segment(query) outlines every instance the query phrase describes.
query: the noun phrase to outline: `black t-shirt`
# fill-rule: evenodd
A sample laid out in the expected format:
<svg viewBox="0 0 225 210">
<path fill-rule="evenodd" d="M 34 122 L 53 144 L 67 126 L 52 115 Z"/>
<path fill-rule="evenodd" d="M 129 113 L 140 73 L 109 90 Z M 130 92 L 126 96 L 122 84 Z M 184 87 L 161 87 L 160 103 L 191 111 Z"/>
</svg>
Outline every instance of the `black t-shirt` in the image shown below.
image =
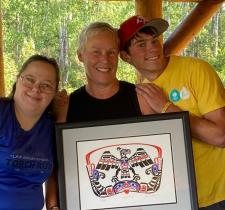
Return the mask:
<svg viewBox="0 0 225 210">
<path fill-rule="evenodd" d="M 116 94 L 111 97 L 107 99 L 98 99 L 91 96 L 87 93 L 84 86 L 74 91 L 70 96 L 69 106 L 67 114 L 67 122 L 78 122 L 89 121 L 100 120 L 120 118 L 133 117 L 141 116 L 142 114 L 139 105 L 135 89 L 135 85 L 124 81 L 120 81 L 119 84 L 120 85 L 119 90 Z"/>
</svg>

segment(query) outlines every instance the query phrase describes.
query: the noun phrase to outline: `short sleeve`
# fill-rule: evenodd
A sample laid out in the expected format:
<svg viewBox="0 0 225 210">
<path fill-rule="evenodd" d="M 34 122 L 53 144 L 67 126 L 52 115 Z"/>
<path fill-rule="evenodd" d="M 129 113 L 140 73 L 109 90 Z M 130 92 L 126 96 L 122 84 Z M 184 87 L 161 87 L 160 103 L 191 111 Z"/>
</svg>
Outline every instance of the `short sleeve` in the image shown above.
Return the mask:
<svg viewBox="0 0 225 210">
<path fill-rule="evenodd" d="M 221 108 L 225 106 L 225 90 L 221 80 L 220 79 L 218 75 L 211 65 L 206 62 L 201 60 L 197 60 L 197 68 L 192 69 L 192 77 L 191 75 L 192 86 L 195 93 L 196 99 L 198 104 L 198 108 L 201 114 L 203 115 L 214 110 Z"/>
</svg>

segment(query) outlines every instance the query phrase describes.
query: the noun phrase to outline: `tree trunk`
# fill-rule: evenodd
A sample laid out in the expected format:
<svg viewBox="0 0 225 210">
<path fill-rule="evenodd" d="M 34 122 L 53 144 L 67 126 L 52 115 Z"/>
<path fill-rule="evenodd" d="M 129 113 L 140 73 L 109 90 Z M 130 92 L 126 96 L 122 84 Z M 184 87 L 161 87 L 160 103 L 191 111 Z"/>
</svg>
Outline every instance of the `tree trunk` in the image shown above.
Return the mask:
<svg viewBox="0 0 225 210">
<path fill-rule="evenodd" d="M 218 48 L 219 34 L 219 20 L 220 12 L 217 12 L 212 18 L 212 33 L 214 38 L 213 39 L 213 43 L 212 50 L 213 56 L 217 56 L 218 52 Z"/>
<path fill-rule="evenodd" d="M 64 18 L 63 20 L 60 27 L 59 32 L 60 45 L 59 56 L 59 65 L 61 72 L 61 86 L 63 89 L 64 85 L 68 82 L 68 68 L 69 64 L 68 57 L 68 41 L 67 26 L 66 21 Z"/>
<path fill-rule="evenodd" d="M 15 59 L 16 63 L 19 63 L 20 59 L 20 53 L 21 49 L 18 43 L 15 43 L 15 52 L 16 50 L 15 55 Z M 16 30 L 18 34 L 22 31 L 21 29 L 22 27 L 21 28 L 22 21 L 21 23 L 19 14 L 17 14 L 16 19 Z"/>
<path fill-rule="evenodd" d="M 4 72 L 3 57 L 3 40 L 2 25 L 2 15 L 1 10 L 2 12 L 1 7 L 1 0 L 0 2 L 0 96 L 4 96 L 5 94 L 4 78 Z"/>
</svg>

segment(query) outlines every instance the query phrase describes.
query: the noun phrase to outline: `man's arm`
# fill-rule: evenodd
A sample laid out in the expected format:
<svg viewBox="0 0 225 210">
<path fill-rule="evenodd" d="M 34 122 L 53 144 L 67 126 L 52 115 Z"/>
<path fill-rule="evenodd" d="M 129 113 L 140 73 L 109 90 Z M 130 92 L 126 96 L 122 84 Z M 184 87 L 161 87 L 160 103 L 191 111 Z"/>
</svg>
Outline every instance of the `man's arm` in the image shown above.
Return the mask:
<svg viewBox="0 0 225 210">
<path fill-rule="evenodd" d="M 218 109 L 205 114 L 201 118 L 193 115 L 190 115 L 190 123 L 192 135 L 193 137 L 212 145 L 220 147 L 225 147 L 225 107 Z M 161 113 L 164 106 L 168 101 L 168 100 L 165 96 L 162 89 L 153 84 L 144 84 L 142 85 L 137 85 L 137 92 L 144 97 L 149 106 L 157 113 Z M 166 110 L 166 112 L 176 112 L 183 111 L 183 110 L 173 104 L 170 104 Z"/>
<path fill-rule="evenodd" d="M 203 119 L 195 116 L 190 116 L 191 125 L 191 129 L 194 137 L 212 145 L 220 147 L 225 147 L 225 107 L 218 109 L 210 112 L 203 115 Z"/>
</svg>

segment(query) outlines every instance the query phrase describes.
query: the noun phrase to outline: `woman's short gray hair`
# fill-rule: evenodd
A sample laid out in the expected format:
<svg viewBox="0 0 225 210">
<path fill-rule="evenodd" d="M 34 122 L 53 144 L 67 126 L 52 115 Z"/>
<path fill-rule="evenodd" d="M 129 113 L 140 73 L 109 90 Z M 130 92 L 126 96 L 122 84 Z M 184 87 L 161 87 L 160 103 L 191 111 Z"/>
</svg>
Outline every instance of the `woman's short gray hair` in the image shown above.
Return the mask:
<svg viewBox="0 0 225 210">
<path fill-rule="evenodd" d="M 112 34 L 114 34 L 118 42 L 118 47 L 119 45 L 119 40 L 118 36 L 117 29 L 112 27 L 111 25 L 105 22 L 96 22 L 92 23 L 83 29 L 79 37 L 78 50 L 78 52 L 82 52 L 84 50 L 86 42 L 87 42 L 88 38 L 89 38 L 101 32 L 108 31 L 112 32 Z"/>
</svg>

